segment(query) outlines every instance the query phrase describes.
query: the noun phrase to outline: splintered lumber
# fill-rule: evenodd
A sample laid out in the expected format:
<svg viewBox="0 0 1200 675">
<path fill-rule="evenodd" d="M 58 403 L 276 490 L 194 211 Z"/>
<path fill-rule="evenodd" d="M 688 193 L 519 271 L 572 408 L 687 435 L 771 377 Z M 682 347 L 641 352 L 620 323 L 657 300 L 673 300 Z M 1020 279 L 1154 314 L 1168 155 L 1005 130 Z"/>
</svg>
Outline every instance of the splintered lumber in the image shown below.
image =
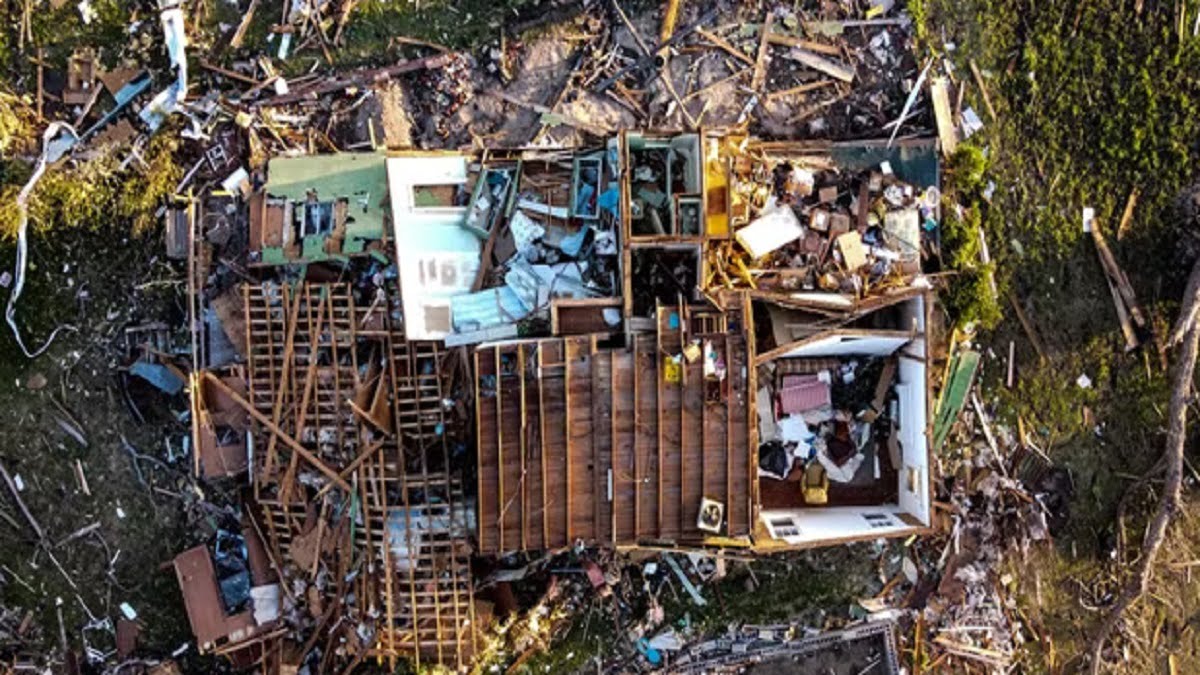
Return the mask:
<svg viewBox="0 0 1200 675">
<path fill-rule="evenodd" d="M 703 38 L 731 56 L 752 67 L 756 62 L 739 49 L 735 47 L 722 37 L 698 27 L 696 31 Z"/>
<path fill-rule="evenodd" d="M 943 155 L 948 157 L 954 154 L 957 146 L 957 139 L 949 97 L 948 80 L 944 77 L 935 77 L 930 80 L 930 95 L 934 112 L 941 148 Z"/>
<path fill-rule="evenodd" d="M 1127 315 L 1137 327 L 1144 329 L 1147 325 L 1147 321 L 1137 301 L 1134 290 L 1122 268 L 1118 264 L 1107 243 L 1098 222 L 1093 221 L 1090 230 L 1102 266 L 1113 291 L 1114 299 L 1119 317 Z M 1128 337 L 1133 331 L 1122 327 L 1127 336 L 1127 343 L 1131 342 Z M 1137 344 L 1136 335 L 1134 335 L 1133 346 Z"/>
<path fill-rule="evenodd" d="M 14 500 L 22 512 L 37 537 L 39 542 L 46 542 L 46 537 L 44 531 L 39 523 L 29 510 L 20 495 L 16 485 L 5 465 L 0 461 L 0 472 Z"/>
<path fill-rule="evenodd" d="M 202 376 L 210 383 L 246 411 L 268 430 L 277 436 L 282 442 L 307 461 L 315 468 L 339 486 L 348 492 L 352 491 L 350 485 L 333 469 L 293 438 L 287 434 L 269 418 L 258 410 L 235 391 L 210 372 L 203 372 Z"/>
<path fill-rule="evenodd" d="M 678 20 L 682 0 L 666 0 L 660 32 L 660 44 L 665 44 L 671 39 L 675 32 Z"/>
<path fill-rule="evenodd" d="M 828 79 L 807 83 L 786 89 L 768 93 L 765 98 L 770 101 L 823 88 L 835 84 L 834 80 Z"/>
<path fill-rule="evenodd" d="M 698 125 L 696 120 L 687 109 L 685 103 L 676 89 L 671 79 L 669 67 L 664 66 L 658 69 L 657 73 L 665 88 L 679 107 L 680 112 L 689 124 L 691 129 L 695 129 Z M 634 40 L 639 49 L 645 57 L 652 58 L 655 52 L 650 49 L 624 11 L 616 0 L 612 0 L 612 6 Z"/>
<path fill-rule="evenodd" d="M 786 53 L 787 57 L 807 67 L 821 72 L 836 79 L 849 83 L 854 80 L 855 74 L 853 69 L 802 48 L 793 48 Z"/>
<path fill-rule="evenodd" d="M 761 90 L 765 80 L 767 68 L 766 69 L 769 44 L 769 38 L 774 21 L 774 11 L 768 8 L 766 17 L 760 28 L 761 32 L 761 36 L 756 57 L 755 67 L 751 83 L 751 89 L 756 92 Z"/>
<path fill-rule="evenodd" d="M 230 40 L 230 46 L 235 49 L 241 48 L 245 34 L 252 20 L 260 0 L 251 0 L 249 7 L 243 15 L 242 19 L 236 31 Z"/>
<path fill-rule="evenodd" d="M 970 68 L 976 83 L 979 88 L 986 108 L 993 121 L 998 118 L 991 102 L 989 94 L 981 73 L 973 58 L 969 63 Z"/>
<path fill-rule="evenodd" d="M 769 44 L 792 47 L 798 47 L 810 51 L 833 56 L 840 56 L 842 53 L 838 47 L 779 33 L 772 33 L 768 35 Z"/>
<path fill-rule="evenodd" d="M 1140 195 L 1140 189 L 1135 186 L 1130 192 L 1117 231 L 1117 237 L 1118 241 L 1122 239 L 1132 220 L 1133 213 Z"/>
<path fill-rule="evenodd" d="M 1046 351 L 1037 332 L 1035 327 L 1018 300 L 1014 294 L 1010 293 L 1009 296 L 1010 302 L 1028 338 L 1042 361 L 1047 361 L 1047 356 Z"/>
</svg>

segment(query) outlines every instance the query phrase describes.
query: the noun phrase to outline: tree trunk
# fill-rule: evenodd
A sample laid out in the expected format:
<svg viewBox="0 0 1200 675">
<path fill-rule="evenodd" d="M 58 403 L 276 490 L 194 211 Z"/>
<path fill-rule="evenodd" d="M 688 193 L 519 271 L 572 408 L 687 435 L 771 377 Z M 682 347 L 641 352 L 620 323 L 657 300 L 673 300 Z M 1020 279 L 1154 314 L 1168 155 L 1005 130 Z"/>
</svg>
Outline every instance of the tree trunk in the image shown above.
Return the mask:
<svg viewBox="0 0 1200 675">
<path fill-rule="evenodd" d="M 1093 675 L 1099 672 L 1102 661 L 1101 655 L 1105 642 L 1120 620 L 1124 612 L 1146 592 L 1153 570 L 1153 566 L 1170 524 L 1178 510 L 1181 498 L 1187 415 L 1200 340 L 1200 330 L 1195 322 L 1200 309 L 1200 259 L 1192 269 L 1178 323 L 1172 333 L 1172 338 L 1181 337 L 1182 342 L 1172 376 L 1172 382 L 1165 453 L 1166 477 L 1158 508 L 1145 533 L 1141 554 L 1132 577 L 1126 583 L 1117 601 L 1107 614 L 1093 638 L 1089 648 L 1089 672 Z"/>
</svg>

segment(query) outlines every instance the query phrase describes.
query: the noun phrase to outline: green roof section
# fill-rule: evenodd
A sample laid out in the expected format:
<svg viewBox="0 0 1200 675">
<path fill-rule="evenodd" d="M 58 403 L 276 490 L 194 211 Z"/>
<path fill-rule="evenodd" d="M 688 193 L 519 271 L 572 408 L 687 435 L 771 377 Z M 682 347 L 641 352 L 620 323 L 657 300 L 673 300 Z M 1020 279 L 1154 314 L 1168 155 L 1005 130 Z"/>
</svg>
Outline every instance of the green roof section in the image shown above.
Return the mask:
<svg viewBox="0 0 1200 675">
<path fill-rule="evenodd" d="M 367 152 L 363 153 L 342 153 L 275 158 L 268 163 L 268 180 L 265 188 L 268 195 L 304 203 L 310 191 L 315 191 L 319 201 L 333 201 L 345 197 L 348 201 L 348 219 L 342 253 L 347 254 L 361 253 L 364 249 L 364 241 L 381 239 L 385 229 L 388 199 L 386 157 L 383 153 Z M 304 258 L 311 260 L 327 257 L 321 247 L 324 237 L 320 237 L 318 242 L 308 242 L 309 236 L 304 243 Z"/>
<path fill-rule="evenodd" d="M 981 353 L 968 349 L 961 349 L 952 356 L 948 369 L 949 375 L 937 405 L 934 424 L 934 450 L 939 450 L 946 439 L 954 423 L 964 408 L 976 375 L 981 359 Z"/>
</svg>

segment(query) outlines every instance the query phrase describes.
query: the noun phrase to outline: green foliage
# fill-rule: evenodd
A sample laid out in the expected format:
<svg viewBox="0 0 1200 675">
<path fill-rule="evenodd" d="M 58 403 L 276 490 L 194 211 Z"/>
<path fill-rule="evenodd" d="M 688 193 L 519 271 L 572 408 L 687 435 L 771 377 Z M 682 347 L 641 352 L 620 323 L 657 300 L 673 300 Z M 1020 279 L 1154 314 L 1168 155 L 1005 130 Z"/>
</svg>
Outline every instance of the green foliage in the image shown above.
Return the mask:
<svg viewBox="0 0 1200 675">
<path fill-rule="evenodd" d="M 954 191 L 960 194 L 970 194 L 975 192 L 982 186 L 984 174 L 987 168 L 987 161 L 982 149 L 973 144 L 965 143 L 958 146 L 954 154 L 949 161 L 949 187 Z"/>
<path fill-rule="evenodd" d="M 0 154 L 8 153 L 20 145 L 29 141 L 34 134 L 32 128 L 33 113 L 22 99 L 0 88 Z"/>
<path fill-rule="evenodd" d="M 943 254 L 951 270 L 962 270 L 972 268 L 979 264 L 980 244 L 978 233 L 980 226 L 980 211 L 976 209 L 962 209 L 962 218 L 959 214 L 959 209 L 947 203 L 941 226 Z"/>
<path fill-rule="evenodd" d="M 38 233 L 67 230 L 94 232 L 117 225 L 124 225 L 133 236 L 143 235 L 156 224 L 155 211 L 172 192 L 183 173 L 173 157 L 175 142 L 168 131 L 153 138 L 143 157 L 145 166 L 133 165 L 122 171 L 111 153 L 103 152 L 87 160 L 56 165 L 45 172 L 32 194 L 29 207 L 29 228 Z M 13 180 L 0 188 L 0 240 L 15 239 L 18 222 L 15 197 L 25 179 Z"/>
<path fill-rule="evenodd" d="M 73 228 L 96 231 L 111 215 L 113 203 L 117 194 L 116 163 L 111 154 L 102 154 L 91 159 L 79 162 L 73 166 L 61 165 L 49 168 L 43 175 L 32 195 L 29 206 L 29 227 L 36 232 Z M 15 236 L 15 230 L 6 230 L 2 235 L 7 238 Z"/>
<path fill-rule="evenodd" d="M 415 4 L 382 0 L 365 0 L 357 5 L 345 31 L 346 44 L 334 57 L 344 63 L 370 61 L 388 50 L 394 36 L 404 36 L 436 42 L 454 49 L 477 49 L 491 41 L 498 40 L 504 22 L 511 19 L 520 8 L 533 4 L 532 0 L 435 0 Z"/>
<path fill-rule="evenodd" d="M 989 330 L 995 327 L 1004 316 L 996 298 L 992 293 L 989 277 L 993 272 L 993 265 L 961 270 L 939 297 L 958 325 L 973 324 L 980 328 Z"/>
<path fill-rule="evenodd" d="M 929 21 L 929 7 L 926 0 L 909 0 L 906 7 L 908 13 L 911 17 L 913 21 L 914 33 L 918 44 L 926 44 L 928 39 Z"/>
<path fill-rule="evenodd" d="M 146 166 L 140 171 L 134 172 L 120 185 L 118 202 L 118 214 L 130 221 L 132 235 L 138 236 L 150 230 L 156 222 L 155 215 L 157 208 L 168 197 L 174 193 L 175 188 L 182 176 L 182 169 L 174 159 L 173 154 L 176 145 L 173 135 L 163 133 L 154 138 L 145 157 Z"/>
<path fill-rule="evenodd" d="M 978 201 L 970 201 L 969 196 L 976 192 L 982 180 L 985 165 L 982 154 L 975 147 L 963 145 L 952 158 L 951 178 L 947 183 L 948 197 L 943 205 L 943 217 L 941 225 L 941 249 L 944 263 L 949 270 L 956 273 L 941 294 L 941 300 L 956 323 L 962 326 L 970 324 L 989 330 L 995 327 L 1003 317 L 991 281 L 996 277 L 994 264 L 984 265 L 981 260 L 982 243 L 979 235 L 984 229 L 982 218 L 982 204 Z M 959 201 L 966 201 L 972 205 L 966 208 L 960 206 Z"/>
</svg>

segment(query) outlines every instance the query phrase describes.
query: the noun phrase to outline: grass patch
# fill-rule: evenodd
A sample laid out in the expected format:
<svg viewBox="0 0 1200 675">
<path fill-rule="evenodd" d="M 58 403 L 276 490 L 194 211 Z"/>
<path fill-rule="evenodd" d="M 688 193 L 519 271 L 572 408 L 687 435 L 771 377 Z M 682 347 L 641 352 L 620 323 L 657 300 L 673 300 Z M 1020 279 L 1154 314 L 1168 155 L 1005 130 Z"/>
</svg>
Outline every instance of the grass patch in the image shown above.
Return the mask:
<svg viewBox="0 0 1200 675">
<path fill-rule="evenodd" d="M 1064 0 L 914 0 L 909 3 L 923 48 L 950 58 L 967 84 L 966 102 L 984 117 L 987 127 L 966 144 L 973 156 L 951 161 L 946 210 L 958 203 L 966 215 L 947 217 L 943 229 L 954 265 L 962 268 L 975 252 L 967 235 L 976 225 L 986 232 L 1001 297 L 1011 290 L 1026 303 L 1050 355 L 1047 363 L 1039 360 L 1005 301 L 1003 318 L 978 337 L 997 354 L 1007 354 L 1009 340 L 1017 344 L 1019 378 L 1014 391 L 1002 388 L 1004 358 L 986 361 L 983 390 L 998 403 L 1000 420 L 1015 430 L 1018 417 L 1053 460 L 1069 469 L 1074 483 L 1071 518 L 1053 548 L 1018 564 L 1024 609 L 1034 614 L 1050 638 L 1030 647 L 1030 669 L 1042 670 L 1052 649 L 1059 665 L 1082 650 L 1101 612 L 1083 609 L 1083 604 L 1100 605 L 1129 560 L 1112 561 L 1118 504 L 1134 482 L 1161 456 L 1167 400 L 1167 379 L 1151 346 L 1126 354 L 1112 300 L 1091 241 L 1082 230 L 1082 207 L 1091 206 L 1160 335 L 1181 295 L 1196 237 L 1174 208 L 1179 193 L 1195 179 L 1199 159 L 1200 41 L 1189 33 L 1198 8 L 1148 3 L 1139 17 L 1129 3 L 1112 0 L 1081 4 Z M 968 272 L 951 282 L 944 299 L 955 319 L 991 327 L 979 316 L 979 279 Z M 1193 608 L 1155 600 L 1139 605 L 1162 610 L 1158 630 L 1177 630 L 1195 615 Z M 1133 498 L 1125 531 L 1131 548 L 1137 548 L 1152 498 Z M 967 66 L 973 59 L 984 73 L 998 119 L 991 119 Z M 1115 231 L 1131 189 L 1141 192 L 1128 233 L 1118 241 Z M 1129 673 L 1163 669 L 1143 659 Z M 1090 389 L 1075 384 L 1081 373 L 1091 379 Z M 953 52 L 943 51 L 942 38 L 957 45 Z M 990 200 L 983 197 L 989 183 L 995 184 Z M 980 156 L 986 168 L 975 178 Z"/>
</svg>

